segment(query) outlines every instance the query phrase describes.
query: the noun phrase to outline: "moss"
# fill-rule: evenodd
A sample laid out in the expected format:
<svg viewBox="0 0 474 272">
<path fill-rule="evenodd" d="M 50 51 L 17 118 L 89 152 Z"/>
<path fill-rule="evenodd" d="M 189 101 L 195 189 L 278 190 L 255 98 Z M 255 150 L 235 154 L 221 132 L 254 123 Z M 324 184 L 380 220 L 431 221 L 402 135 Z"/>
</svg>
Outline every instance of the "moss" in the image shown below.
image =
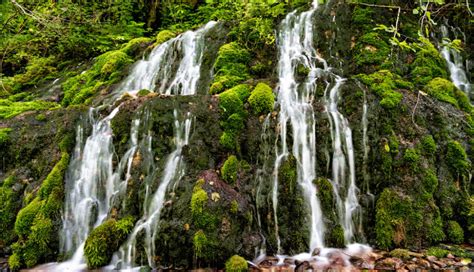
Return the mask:
<svg viewBox="0 0 474 272">
<path fill-rule="evenodd" d="M 23 236 L 27 236 L 30 232 L 30 229 L 36 216 L 38 212 L 41 207 L 42 203 L 38 198 L 35 198 L 34 200 L 21 210 L 18 214 L 16 218 L 15 225 L 15 232 L 19 235 Z"/>
<path fill-rule="evenodd" d="M 151 92 L 150 91 L 146 89 L 143 89 L 137 92 L 137 96 L 142 97 L 147 95 Z"/>
<path fill-rule="evenodd" d="M 390 252 L 390 256 L 393 257 L 398 258 L 404 260 L 408 260 L 410 257 L 409 251 L 405 249 L 402 249 L 399 248 L 395 249 Z"/>
<path fill-rule="evenodd" d="M 224 92 L 219 95 L 219 106 L 223 113 L 224 118 L 229 116 L 235 113 L 242 113 L 243 111 L 243 103 L 238 94 L 231 90 L 229 90 Z"/>
<path fill-rule="evenodd" d="M 225 122 L 222 123 L 222 126 L 226 132 L 234 132 L 236 133 L 240 131 L 244 128 L 244 119 L 241 114 L 235 113 L 231 115 L 230 115 Z"/>
<path fill-rule="evenodd" d="M 69 160 L 69 154 L 64 152 L 59 162 L 55 165 L 42 184 L 39 191 L 39 195 L 41 199 L 46 199 L 54 188 L 63 188 L 63 180 L 65 172 L 68 166 Z"/>
<path fill-rule="evenodd" d="M 455 175 L 464 175 L 469 172 L 470 164 L 469 159 L 468 161 L 467 155 L 463 147 L 459 142 L 455 141 L 450 141 L 447 146 L 446 163 L 450 168 L 451 172 Z"/>
<path fill-rule="evenodd" d="M 156 37 L 156 41 L 155 44 L 156 46 L 161 44 L 175 37 L 176 35 L 175 33 L 169 30 L 163 30 L 159 32 Z"/>
<path fill-rule="evenodd" d="M 239 84 L 239 85 L 232 87 L 229 91 L 235 92 L 239 97 L 242 102 L 246 102 L 249 97 L 251 93 L 251 86 L 247 84 Z"/>
<path fill-rule="evenodd" d="M 403 157 L 405 162 L 411 165 L 416 165 L 420 161 L 420 157 L 416 149 L 412 148 L 409 148 L 405 150 L 404 157 Z"/>
<path fill-rule="evenodd" d="M 396 91 L 398 89 L 411 89 L 413 86 L 409 83 L 402 80 L 400 76 L 393 73 L 387 70 L 381 70 L 376 72 L 369 75 L 361 74 L 356 76 L 355 78 L 358 79 L 372 90 L 381 98 L 380 105 L 387 109 L 393 109 L 397 108 L 403 98 L 402 94 Z"/>
<path fill-rule="evenodd" d="M 416 57 L 411 66 L 412 67 L 411 74 L 413 77 L 413 82 L 419 85 L 424 85 L 428 83 L 431 79 L 438 77 L 447 78 L 447 75 L 445 66 L 445 62 L 439 52 L 433 44 L 427 39 L 421 36 L 419 39 L 418 49 L 416 53 Z"/>
<path fill-rule="evenodd" d="M 0 203 L 2 203 L 0 206 L 0 245 L 2 244 L 6 245 L 11 243 L 15 238 L 14 226 L 16 214 L 17 214 L 21 207 L 21 202 L 22 186 L 14 176 L 10 176 L 5 179 L 0 187 Z"/>
<path fill-rule="evenodd" d="M 8 119 L 13 117 L 24 112 L 30 111 L 51 110 L 56 109 L 60 107 L 60 105 L 54 102 L 50 102 L 38 100 L 34 101 L 26 102 L 13 102 L 8 100 L 0 99 L 0 119 Z"/>
<path fill-rule="evenodd" d="M 9 133 L 13 130 L 10 128 L 0 128 L 0 146 L 3 145 L 4 145 L 10 142 L 10 140 Z"/>
<path fill-rule="evenodd" d="M 234 199 L 231 203 L 230 207 L 230 211 L 232 214 L 236 214 L 238 213 L 239 205 L 237 201 L 235 200 Z"/>
<path fill-rule="evenodd" d="M 355 47 L 356 53 L 355 58 L 357 65 L 361 66 L 370 65 L 379 65 L 383 63 L 389 56 L 390 51 L 390 47 L 380 34 L 373 32 L 365 34 L 358 39 Z"/>
<path fill-rule="evenodd" d="M 84 252 L 87 262 L 88 268 L 92 269 L 107 265 L 111 260 L 113 253 L 118 249 L 120 245 L 126 238 L 133 228 L 134 224 L 132 217 L 127 217 L 118 221 L 114 219 L 109 219 L 93 230 L 91 232 L 87 238 L 84 248 Z"/>
<path fill-rule="evenodd" d="M 337 225 L 329 230 L 328 238 L 327 241 L 329 246 L 339 248 L 344 248 L 345 244 L 344 233 L 344 231 L 341 225 L 339 224 L 337 224 Z"/>
<path fill-rule="evenodd" d="M 208 201 L 208 196 L 207 192 L 202 189 L 201 186 L 195 186 L 194 189 L 191 200 L 191 211 L 194 217 L 201 215 L 203 212 L 203 210 Z"/>
<path fill-rule="evenodd" d="M 386 151 L 394 155 L 398 154 L 399 150 L 399 143 L 398 139 L 396 135 L 392 135 L 389 137 L 388 148 L 389 146 L 389 151 Z"/>
<path fill-rule="evenodd" d="M 39 121 L 41 122 L 46 121 L 46 116 L 42 113 L 39 114 L 35 116 L 35 120 Z"/>
<path fill-rule="evenodd" d="M 437 247 L 431 247 L 427 250 L 426 255 L 429 256 L 434 256 L 438 258 L 442 258 L 446 257 L 449 252 L 448 250 Z"/>
<path fill-rule="evenodd" d="M 429 169 L 427 169 L 423 177 L 423 186 L 426 191 L 431 194 L 435 192 L 438 186 L 438 179 L 435 172 L 433 170 Z"/>
<path fill-rule="evenodd" d="M 228 259 L 225 264 L 225 268 L 227 272 L 241 272 L 248 271 L 248 265 L 247 261 L 243 258 L 237 255 L 235 255 Z"/>
<path fill-rule="evenodd" d="M 41 83 L 48 79 L 53 78 L 56 72 L 55 63 L 56 61 L 53 56 L 47 58 L 43 57 L 33 57 L 29 60 L 24 73 L 17 74 L 13 77 L 9 79 L 12 81 L 8 84 L 11 86 L 11 92 L 16 93 L 27 88 L 32 87 Z"/>
<path fill-rule="evenodd" d="M 426 226 L 428 229 L 427 239 L 431 244 L 435 244 L 445 240 L 446 239 L 446 235 L 443 231 L 443 224 L 442 219 L 440 215 L 439 209 L 436 207 L 436 209 L 432 216 L 431 221 L 427 221 Z"/>
<path fill-rule="evenodd" d="M 457 244 L 459 244 L 463 243 L 464 239 L 464 232 L 461 226 L 455 221 L 450 221 L 447 223 L 447 227 L 446 230 L 447 236 L 450 242 Z"/>
<path fill-rule="evenodd" d="M 437 146 L 435 141 L 431 135 L 427 135 L 422 138 L 421 141 L 422 151 L 423 149 L 424 153 L 431 156 L 434 155 L 437 149 Z"/>
<path fill-rule="evenodd" d="M 251 107 L 254 113 L 258 115 L 267 113 L 273 111 L 275 97 L 271 88 L 267 84 L 263 83 L 259 83 L 252 92 L 248 100 Z"/>
<path fill-rule="evenodd" d="M 334 212 L 334 198 L 332 185 L 329 180 L 328 180 L 324 178 L 319 178 L 314 181 L 314 182 L 317 188 L 317 195 L 320 202 L 321 207 L 322 211 L 326 218 L 327 218 L 333 222 L 335 221 L 336 217 L 335 213 Z"/>
<path fill-rule="evenodd" d="M 227 160 L 226 160 L 221 168 L 221 178 L 230 184 L 234 184 L 237 178 L 237 176 L 239 168 L 239 162 L 236 156 L 232 155 L 230 156 L 229 156 Z"/>
<path fill-rule="evenodd" d="M 31 232 L 29 236 L 29 242 L 34 244 L 39 249 L 38 253 L 47 251 L 50 244 L 53 233 L 53 224 L 52 220 L 43 216 L 37 216 L 34 220 L 31 228 Z"/>
<path fill-rule="evenodd" d="M 437 100 L 451 104 L 457 108 L 459 108 L 458 102 L 455 96 L 455 92 L 456 88 L 453 83 L 446 79 L 437 77 L 429 81 L 425 87 L 425 91 L 431 96 L 437 99 Z"/>
<path fill-rule="evenodd" d="M 202 230 L 200 230 L 196 232 L 193 238 L 193 243 L 195 256 L 198 258 L 206 257 L 206 247 L 207 249 L 209 243 L 207 238 L 205 234 Z"/>
<path fill-rule="evenodd" d="M 231 150 L 235 150 L 237 146 L 237 141 L 235 133 L 231 131 L 230 132 L 224 131 L 222 135 L 221 135 L 219 139 L 219 143 L 225 148 Z"/>
<path fill-rule="evenodd" d="M 144 37 L 139 37 L 141 38 L 136 38 L 131 40 L 122 47 L 124 48 L 120 50 L 130 56 L 133 56 L 137 54 L 142 49 L 146 47 L 150 44 L 152 40 L 150 38 Z"/>
<path fill-rule="evenodd" d="M 11 270 L 15 271 L 21 268 L 21 259 L 18 254 L 12 254 L 8 259 L 8 265 Z"/>
</svg>

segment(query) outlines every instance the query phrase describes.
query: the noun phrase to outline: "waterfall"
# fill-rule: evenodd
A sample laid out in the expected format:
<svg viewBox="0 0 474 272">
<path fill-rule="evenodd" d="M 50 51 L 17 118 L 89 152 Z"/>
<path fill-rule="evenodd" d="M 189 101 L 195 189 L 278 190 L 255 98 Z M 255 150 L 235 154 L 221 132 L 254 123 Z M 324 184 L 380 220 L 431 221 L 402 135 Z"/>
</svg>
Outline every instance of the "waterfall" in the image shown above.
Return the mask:
<svg viewBox="0 0 474 272">
<path fill-rule="evenodd" d="M 132 161 L 138 147 L 138 129 L 142 120 L 136 118 L 132 121 L 129 144 L 129 149 L 125 152 L 114 172 L 112 159 L 114 154 L 112 135 L 111 121 L 119 111 L 120 105 L 115 108 L 105 117 L 101 119 L 94 116 L 98 114 L 96 109 L 91 108 L 89 115 L 89 120 L 92 125 L 92 133 L 83 144 L 83 126 L 78 127 L 75 151 L 66 178 L 66 201 L 63 216 L 63 227 L 61 235 L 62 252 L 67 253 L 74 251 L 72 259 L 58 265 L 54 269 L 85 269 L 84 245 L 88 235 L 92 229 L 100 225 L 107 217 L 114 202 L 125 192 L 127 183 L 131 175 Z M 131 73 L 104 104 L 103 107 L 111 105 L 126 92 L 134 93 L 142 89 L 147 89 L 169 95 L 173 94 L 190 95 L 196 93 L 204 50 L 204 34 L 217 24 L 213 20 L 197 31 L 188 31 L 156 47 L 151 53 L 148 59 L 139 61 L 134 67 Z M 190 128 L 191 117 L 188 116 L 182 124 L 175 120 L 177 146 L 175 151 L 170 155 L 162 182 L 151 200 L 151 205 L 144 216 L 152 229 L 153 238 L 156 234 L 156 224 L 162 206 L 167 184 L 176 177 L 179 164 L 182 146 L 187 144 Z M 151 138 L 148 131 L 142 137 L 151 149 Z M 179 64 L 176 70 L 172 68 L 174 64 Z M 125 180 L 120 179 L 125 170 Z M 145 118 L 149 118 L 149 113 L 145 113 Z M 147 190 L 147 199 L 149 194 Z"/>
<path fill-rule="evenodd" d="M 272 195 L 276 235 L 278 244 L 278 251 L 281 251 L 278 230 L 277 206 L 278 202 L 278 170 L 283 160 L 291 153 L 297 161 L 297 181 L 302 188 L 311 211 L 310 236 L 309 250 L 324 246 L 324 226 L 321 208 L 316 194 L 317 190 L 313 182 L 316 177 L 316 149 L 315 116 L 313 110 L 312 103 L 316 87 L 316 71 L 320 68 L 316 67 L 317 62 L 325 62 L 318 57 L 313 45 L 313 30 L 312 17 L 319 4 L 315 0 L 311 9 L 298 15 L 295 11 L 287 15 L 281 24 L 281 29 L 277 38 L 279 54 L 278 72 L 279 76 L 278 96 L 277 102 L 280 107 L 279 119 L 280 141 L 281 145 L 276 147 L 276 157 L 273 190 Z M 297 65 L 302 65 L 310 70 L 308 77 L 303 83 L 297 83 L 296 74 Z M 287 122 L 291 124 L 293 139 L 293 144 L 291 152 L 287 144 Z"/>
<path fill-rule="evenodd" d="M 346 244 L 352 242 L 354 234 L 354 228 L 353 219 L 354 213 L 360 209 L 357 196 L 358 190 L 355 183 L 355 168 L 354 151 L 352 139 L 352 133 L 347 120 L 338 110 L 337 104 L 338 102 L 339 91 L 345 79 L 339 77 L 334 75 L 336 82 L 332 88 L 326 88 L 325 97 L 326 110 L 329 116 L 331 127 L 331 136 L 333 149 L 332 162 L 332 178 L 331 182 L 336 200 L 337 209 L 337 213 L 339 217 L 339 222 L 344 230 L 344 236 Z"/>
<path fill-rule="evenodd" d="M 327 63 L 317 52 L 313 45 L 314 38 L 312 16 L 319 6 L 315 0 L 311 9 L 298 15 L 294 12 L 288 14 L 281 24 L 281 28 L 278 38 L 279 59 L 278 68 L 279 74 L 278 103 L 280 107 L 279 124 L 281 146 L 277 147 L 273 191 L 272 193 L 275 225 L 279 252 L 280 248 L 278 233 L 277 203 L 278 197 L 278 169 L 282 161 L 291 153 L 297 161 L 297 176 L 298 183 L 302 188 L 311 211 L 309 253 L 315 249 L 324 247 L 325 226 L 323 220 L 323 215 L 313 180 L 317 177 L 316 168 L 316 141 L 315 118 L 312 104 L 315 96 L 318 79 L 331 78 L 334 84 L 326 82 L 325 95 L 325 105 L 331 125 L 331 137 L 333 145 L 332 162 L 332 178 L 331 182 L 337 203 L 337 211 L 339 222 L 344 230 L 344 236 L 346 243 L 352 242 L 354 234 L 354 214 L 360 207 L 357 196 L 358 191 L 355 181 L 355 163 L 352 139 L 352 133 L 347 120 L 337 109 L 337 105 L 340 88 L 345 80 L 333 73 Z M 297 81 L 296 72 L 300 65 L 309 71 L 303 83 Z M 291 152 L 287 146 L 287 123 L 291 123 L 293 144 Z"/>
<path fill-rule="evenodd" d="M 466 93 L 466 94 L 471 101 L 473 95 L 472 93 L 472 88 L 465 71 L 466 71 L 461 54 L 453 48 L 446 45 L 441 45 L 441 54 L 446 61 L 450 75 L 451 80 L 456 87 Z M 449 39 L 449 34 L 448 27 L 442 24 L 441 28 L 442 38 L 445 39 Z"/>
</svg>

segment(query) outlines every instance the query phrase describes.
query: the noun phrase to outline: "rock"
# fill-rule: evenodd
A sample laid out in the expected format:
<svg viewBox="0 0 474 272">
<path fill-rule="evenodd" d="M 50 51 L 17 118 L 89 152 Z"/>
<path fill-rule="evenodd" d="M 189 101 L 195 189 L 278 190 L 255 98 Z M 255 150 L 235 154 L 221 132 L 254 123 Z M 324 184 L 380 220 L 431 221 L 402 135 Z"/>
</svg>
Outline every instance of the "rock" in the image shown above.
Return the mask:
<svg viewBox="0 0 474 272">
<path fill-rule="evenodd" d="M 418 265 L 414 263 L 412 264 L 408 264 L 406 265 L 406 269 L 408 269 L 410 271 L 417 271 L 415 270 L 419 269 Z"/>
<path fill-rule="evenodd" d="M 321 248 L 315 248 L 312 253 L 312 256 L 318 256 L 319 255 L 321 250 L 319 249 Z"/>
<path fill-rule="evenodd" d="M 418 266 L 422 268 L 430 268 L 431 266 L 430 262 L 426 260 L 422 259 L 419 259 L 417 263 Z"/>
<path fill-rule="evenodd" d="M 461 262 L 455 262 L 453 265 L 456 267 L 461 267 L 466 266 Z"/>
<path fill-rule="evenodd" d="M 434 270 L 438 270 L 441 268 L 435 264 L 434 264 L 430 267 Z"/>
<path fill-rule="evenodd" d="M 431 262 L 437 261 L 437 258 L 434 256 L 427 256 L 426 259 Z"/>
<path fill-rule="evenodd" d="M 438 267 L 443 268 L 447 266 L 444 262 L 438 261 L 434 261 L 433 263 L 438 266 Z"/>
<path fill-rule="evenodd" d="M 375 269 L 378 270 L 391 270 L 396 269 L 396 270 L 400 269 L 403 263 L 401 259 L 392 257 L 394 258 L 386 258 L 380 261 L 375 265 Z"/>
<path fill-rule="evenodd" d="M 456 258 L 450 253 L 447 255 L 447 258 L 452 259 Z"/>
</svg>

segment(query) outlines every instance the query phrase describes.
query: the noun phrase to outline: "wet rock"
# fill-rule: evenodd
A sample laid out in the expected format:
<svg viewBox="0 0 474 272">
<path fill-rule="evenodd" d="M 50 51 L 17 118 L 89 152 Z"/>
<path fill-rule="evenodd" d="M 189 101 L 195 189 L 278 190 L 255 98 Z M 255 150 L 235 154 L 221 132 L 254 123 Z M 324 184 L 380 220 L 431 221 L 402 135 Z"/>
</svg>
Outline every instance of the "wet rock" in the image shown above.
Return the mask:
<svg viewBox="0 0 474 272">
<path fill-rule="evenodd" d="M 441 268 L 443 268 L 447 266 L 444 262 L 438 261 L 434 261 L 433 264 Z"/>
<path fill-rule="evenodd" d="M 447 258 L 452 259 L 456 258 L 450 253 L 447 255 Z"/>
<path fill-rule="evenodd" d="M 403 263 L 401 259 L 392 257 L 394 258 L 386 258 L 378 262 L 377 263 L 375 267 L 376 270 L 388 270 L 399 269 L 401 268 Z"/>
<path fill-rule="evenodd" d="M 431 262 L 437 261 L 437 258 L 434 256 L 427 256 L 426 259 Z"/>
</svg>

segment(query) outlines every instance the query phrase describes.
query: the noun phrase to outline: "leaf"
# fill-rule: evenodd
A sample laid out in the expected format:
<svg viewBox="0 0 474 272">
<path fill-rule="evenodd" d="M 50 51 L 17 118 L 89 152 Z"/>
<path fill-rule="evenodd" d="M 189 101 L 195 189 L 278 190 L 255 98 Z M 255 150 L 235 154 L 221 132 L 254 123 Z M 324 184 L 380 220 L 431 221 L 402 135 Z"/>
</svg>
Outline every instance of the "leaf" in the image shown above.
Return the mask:
<svg viewBox="0 0 474 272">
<path fill-rule="evenodd" d="M 414 9 L 413 8 L 412 13 L 415 15 L 419 14 L 419 12 L 418 8 Z"/>
</svg>

